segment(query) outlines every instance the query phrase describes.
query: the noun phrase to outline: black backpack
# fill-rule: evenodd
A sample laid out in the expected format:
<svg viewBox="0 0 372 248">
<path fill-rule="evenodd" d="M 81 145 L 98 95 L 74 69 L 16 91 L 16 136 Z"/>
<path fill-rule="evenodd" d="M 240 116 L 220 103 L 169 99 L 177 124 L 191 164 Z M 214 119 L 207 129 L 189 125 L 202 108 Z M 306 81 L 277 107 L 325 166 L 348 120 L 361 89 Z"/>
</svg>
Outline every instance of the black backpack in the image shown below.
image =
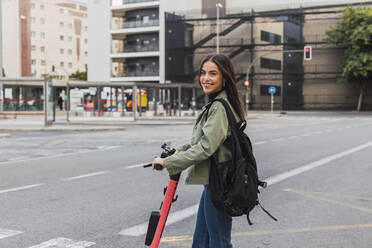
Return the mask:
<svg viewBox="0 0 372 248">
<path fill-rule="evenodd" d="M 211 163 L 210 170 L 209 185 L 212 203 L 217 209 L 221 210 L 228 216 L 232 217 L 246 215 L 249 224 L 252 225 L 249 216 L 250 211 L 259 204 L 263 211 L 276 221 L 278 220 L 274 217 L 260 205 L 258 198 L 259 191 L 258 186 L 266 188 L 266 182 L 260 181 L 258 177 L 256 161 L 253 154 L 251 141 L 244 131 L 246 125 L 246 121 L 236 122 L 235 118 L 228 103 L 223 99 L 214 99 L 207 107 L 207 117 L 208 111 L 213 102 L 218 101 L 222 103 L 226 111 L 229 123 L 231 134 L 227 141 L 232 153 L 232 159 L 229 161 L 217 163 L 213 155 L 210 159 Z"/>
</svg>

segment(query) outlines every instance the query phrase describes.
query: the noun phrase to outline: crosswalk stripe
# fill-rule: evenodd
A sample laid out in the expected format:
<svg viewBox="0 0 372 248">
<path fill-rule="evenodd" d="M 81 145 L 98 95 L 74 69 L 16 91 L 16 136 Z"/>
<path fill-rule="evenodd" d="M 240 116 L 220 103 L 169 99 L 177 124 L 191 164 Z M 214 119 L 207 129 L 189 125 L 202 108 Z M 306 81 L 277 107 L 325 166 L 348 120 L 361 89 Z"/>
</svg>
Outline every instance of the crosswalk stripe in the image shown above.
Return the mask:
<svg viewBox="0 0 372 248">
<path fill-rule="evenodd" d="M 23 233 L 24 232 L 13 230 L 0 229 L 0 239 L 2 239 L 13 236 Z"/>
<path fill-rule="evenodd" d="M 94 242 L 82 241 L 77 241 L 66 238 L 60 237 L 54 239 L 41 243 L 41 244 L 30 247 L 28 248 L 83 248 L 91 246 L 96 244 Z"/>
</svg>

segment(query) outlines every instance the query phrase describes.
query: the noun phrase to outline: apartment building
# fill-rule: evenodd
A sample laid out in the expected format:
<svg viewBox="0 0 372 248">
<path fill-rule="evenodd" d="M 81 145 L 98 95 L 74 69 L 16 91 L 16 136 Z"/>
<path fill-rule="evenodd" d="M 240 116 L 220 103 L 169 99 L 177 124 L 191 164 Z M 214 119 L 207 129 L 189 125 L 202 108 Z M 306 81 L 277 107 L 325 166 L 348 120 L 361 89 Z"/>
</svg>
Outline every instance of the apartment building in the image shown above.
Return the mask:
<svg viewBox="0 0 372 248">
<path fill-rule="evenodd" d="M 109 23 L 105 24 L 106 31 L 100 30 L 101 39 L 94 39 L 94 43 L 101 43 L 90 50 L 94 53 L 102 55 L 89 60 L 89 65 L 94 65 L 91 80 L 95 81 L 101 75 L 108 75 L 105 79 L 115 82 L 195 83 L 200 60 L 208 53 L 215 52 L 218 43 L 220 52 L 230 57 L 235 67 L 240 95 L 245 105 L 249 100 L 249 106 L 256 109 L 269 109 L 271 101 L 268 91 L 269 86 L 275 86 L 277 90 L 275 96 L 275 108 L 287 110 L 310 109 L 338 109 L 353 108 L 349 99 L 355 98 L 357 91 L 350 86 L 341 86 L 337 83 L 340 73 L 337 63 L 343 51 L 327 46 L 324 38 L 327 30 L 338 23 L 340 15 L 337 11 L 349 4 L 369 1 L 340 0 L 338 5 L 330 1 L 270 1 L 270 4 L 243 0 L 193 0 L 183 1 L 161 0 L 113 0 L 109 3 L 102 0 L 91 1 L 91 6 L 102 9 L 103 4 L 107 4 Z M 313 46 L 313 61 L 303 61 L 303 48 L 306 43 Z M 250 83 L 249 89 L 243 84 L 247 78 Z M 97 26 L 106 20 L 95 20 Z M 217 36 L 217 24 L 220 30 Z M 103 61 L 100 66 L 96 61 Z M 219 18 L 217 22 L 217 12 L 219 12 Z M 202 101 L 202 95 L 198 100 Z M 217 7 L 218 2 L 221 6 Z"/>
<path fill-rule="evenodd" d="M 159 18 L 159 1 L 147 0 L 113 0 L 111 8 L 112 18 L 111 32 L 112 44 L 111 48 L 112 74 L 111 81 L 150 82 L 159 82 L 160 78 L 159 63 L 159 33 L 160 29 Z"/>
<path fill-rule="evenodd" d="M 87 71 L 88 42 L 87 8 L 86 4 L 76 1 L 70 0 L 2 0 L 3 23 L 3 65 L 6 77 L 41 77 L 45 75 L 59 75 L 65 77 L 77 71 Z"/>
</svg>

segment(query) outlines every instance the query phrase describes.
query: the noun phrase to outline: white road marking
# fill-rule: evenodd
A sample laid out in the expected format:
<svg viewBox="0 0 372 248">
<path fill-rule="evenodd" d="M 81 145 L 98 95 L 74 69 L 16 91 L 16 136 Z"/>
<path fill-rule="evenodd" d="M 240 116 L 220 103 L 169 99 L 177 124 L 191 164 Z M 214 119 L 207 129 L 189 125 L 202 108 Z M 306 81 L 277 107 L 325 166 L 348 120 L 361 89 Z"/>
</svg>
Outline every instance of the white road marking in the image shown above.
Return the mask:
<svg viewBox="0 0 372 248">
<path fill-rule="evenodd" d="M 105 174 L 110 172 L 108 171 L 98 171 L 100 172 L 96 172 L 82 175 L 66 178 L 64 179 L 60 179 L 63 181 L 67 181 L 79 179 L 84 178 L 100 175 Z"/>
<path fill-rule="evenodd" d="M 41 243 L 41 244 L 30 247 L 28 248 L 83 248 L 91 246 L 96 244 L 94 242 L 82 241 L 76 241 L 66 238 L 60 237 Z"/>
<path fill-rule="evenodd" d="M 27 161 L 32 161 L 46 159 L 58 158 L 68 156 L 70 156 L 82 154 L 94 152 L 98 152 L 96 151 L 98 150 L 85 150 L 84 151 L 80 151 L 71 153 L 63 153 L 55 155 L 39 157 L 35 157 L 21 160 L 8 161 L 0 162 L 0 165 L 5 165 L 15 163 L 23 162 Z M 98 151 L 104 151 L 115 148 L 117 147 L 109 147 L 111 148 L 101 149 L 99 150 Z"/>
<path fill-rule="evenodd" d="M 124 167 L 123 169 L 125 170 L 126 169 L 130 169 L 134 168 L 143 167 L 143 166 L 148 164 L 152 162 L 147 162 L 149 163 L 138 164 Z"/>
<path fill-rule="evenodd" d="M 8 158 L 8 161 L 15 161 L 26 160 L 30 158 L 29 156 L 22 156 L 20 157 Z"/>
<path fill-rule="evenodd" d="M 104 151 L 110 150 L 113 149 L 119 148 L 121 146 L 99 146 L 98 149 Z"/>
<path fill-rule="evenodd" d="M 20 187 L 12 188 L 4 190 L 0 190 L 0 194 L 11 192 L 23 190 L 37 187 L 44 185 L 45 184 L 35 184 L 31 185 L 23 186 Z"/>
<path fill-rule="evenodd" d="M 305 133 L 300 136 L 304 136 L 304 137 L 313 135 L 313 133 Z"/>
<path fill-rule="evenodd" d="M 167 219 L 166 226 L 175 223 L 192 216 L 196 214 L 198 209 L 198 204 L 192 206 L 182 210 L 169 214 L 168 218 Z M 130 236 L 139 236 L 145 234 L 147 231 L 148 224 L 147 222 L 139 225 L 134 226 L 130 228 L 122 230 L 119 234 L 121 235 Z"/>
<path fill-rule="evenodd" d="M 273 142 L 278 142 L 286 140 L 283 138 L 279 138 L 271 140 Z"/>
<path fill-rule="evenodd" d="M 311 163 L 297 168 L 280 174 L 269 178 L 265 180 L 269 186 L 280 182 L 294 176 L 310 170 L 315 168 L 326 164 L 330 162 L 346 156 L 364 149 L 368 147 L 372 146 L 372 142 L 369 142 L 364 144 L 337 154 L 332 155 Z"/>
<path fill-rule="evenodd" d="M 300 137 L 298 136 L 291 136 L 286 139 L 295 139 Z"/>
<path fill-rule="evenodd" d="M 267 141 L 259 141 L 261 142 L 257 142 L 252 145 L 259 145 L 267 143 Z"/>
<path fill-rule="evenodd" d="M 18 235 L 24 232 L 13 230 L 0 229 L 0 239 L 2 239 L 13 236 Z"/>
<path fill-rule="evenodd" d="M 283 173 L 268 178 L 262 181 L 266 181 L 269 186 L 275 184 L 302 173 L 318 167 L 326 164 L 337 159 L 341 158 L 364 149 L 372 146 L 372 141 L 345 151 L 343 152 L 332 155 L 311 163 Z M 190 207 L 173 213 L 169 215 L 166 225 L 172 224 L 194 215 L 197 213 L 198 205 L 197 204 Z M 120 235 L 133 236 L 139 236 L 145 234 L 147 230 L 148 222 L 147 222 L 123 230 L 119 233 Z"/>
</svg>

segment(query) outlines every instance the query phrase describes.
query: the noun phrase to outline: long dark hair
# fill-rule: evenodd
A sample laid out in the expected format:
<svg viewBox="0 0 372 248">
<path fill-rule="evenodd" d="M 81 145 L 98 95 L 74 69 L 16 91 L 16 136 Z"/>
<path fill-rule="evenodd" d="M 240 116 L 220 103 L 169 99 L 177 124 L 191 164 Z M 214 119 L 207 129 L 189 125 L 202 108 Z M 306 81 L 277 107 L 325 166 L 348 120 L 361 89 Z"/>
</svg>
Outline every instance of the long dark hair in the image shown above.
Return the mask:
<svg viewBox="0 0 372 248">
<path fill-rule="evenodd" d="M 208 54 L 202 61 L 199 70 L 198 81 L 200 86 L 200 77 L 202 68 L 205 62 L 210 61 L 216 64 L 218 68 L 222 74 L 222 76 L 225 81 L 225 89 L 227 93 L 228 99 L 235 111 L 237 113 L 241 120 L 245 120 L 244 114 L 237 90 L 235 75 L 233 66 L 229 58 L 222 54 Z"/>
</svg>

